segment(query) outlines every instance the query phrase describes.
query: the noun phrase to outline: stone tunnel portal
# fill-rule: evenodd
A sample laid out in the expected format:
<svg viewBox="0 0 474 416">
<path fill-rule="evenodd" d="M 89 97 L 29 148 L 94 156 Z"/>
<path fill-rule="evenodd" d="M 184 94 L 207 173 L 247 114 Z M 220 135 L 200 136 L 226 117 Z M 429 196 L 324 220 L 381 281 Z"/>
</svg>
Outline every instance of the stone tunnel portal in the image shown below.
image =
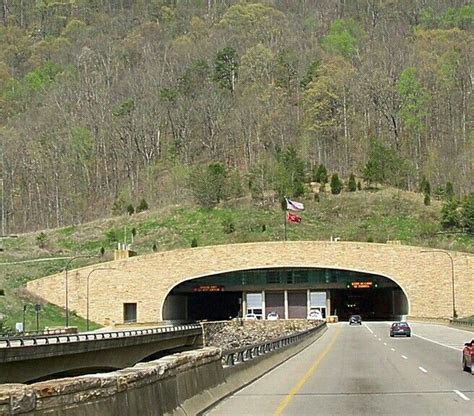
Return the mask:
<svg viewBox="0 0 474 416">
<path fill-rule="evenodd" d="M 269 312 L 277 312 L 280 318 L 306 318 L 310 310 L 319 310 L 323 317 L 336 314 L 340 320 L 347 320 L 351 314 L 360 314 L 364 320 L 400 320 L 409 314 L 409 303 L 404 291 L 395 281 L 383 276 L 347 270 L 320 268 L 275 268 L 242 270 L 202 277 L 186 281 L 174 287 L 165 300 L 163 312 L 163 320 L 225 320 L 236 317 L 241 317 L 248 313 L 255 313 L 259 319 L 265 319 Z"/>
</svg>

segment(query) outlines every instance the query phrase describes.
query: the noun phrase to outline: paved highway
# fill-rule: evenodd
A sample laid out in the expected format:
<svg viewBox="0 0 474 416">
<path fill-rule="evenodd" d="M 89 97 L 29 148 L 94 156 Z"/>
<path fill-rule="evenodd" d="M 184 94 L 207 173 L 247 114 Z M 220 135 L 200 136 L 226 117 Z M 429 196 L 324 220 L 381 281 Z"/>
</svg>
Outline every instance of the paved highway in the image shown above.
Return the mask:
<svg viewBox="0 0 474 416">
<path fill-rule="evenodd" d="M 225 400 L 209 411 L 206 415 L 260 415 L 455 415 L 474 415 L 474 376 L 461 370 L 461 351 L 464 343 L 473 337 L 473 333 L 436 325 L 412 323 L 412 338 L 389 338 L 389 322 L 369 322 L 359 326 L 350 326 L 346 323 L 330 324 L 327 332 L 318 340 L 299 354 Z"/>
</svg>

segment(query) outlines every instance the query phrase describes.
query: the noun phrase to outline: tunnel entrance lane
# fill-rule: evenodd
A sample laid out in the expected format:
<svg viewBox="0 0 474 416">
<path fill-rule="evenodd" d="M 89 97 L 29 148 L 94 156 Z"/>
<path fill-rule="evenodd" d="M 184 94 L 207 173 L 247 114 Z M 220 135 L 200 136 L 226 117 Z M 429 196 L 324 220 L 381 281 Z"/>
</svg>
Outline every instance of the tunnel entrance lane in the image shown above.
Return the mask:
<svg viewBox="0 0 474 416">
<path fill-rule="evenodd" d="M 222 320 L 253 313 L 265 319 L 269 312 L 277 312 L 280 318 L 305 318 L 310 310 L 318 308 L 324 317 L 336 314 L 340 320 L 347 320 L 351 314 L 360 314 L 364 320 L 402 320 L 408 315 L 408 301 L 402 289 L 392 280 L 384 276 L 347 270 L 315 268 L 276 268 L 241 270 L 188 280 L 176 286 L 166 298 L 162 315 L 164 319 Z"/>
</svg>

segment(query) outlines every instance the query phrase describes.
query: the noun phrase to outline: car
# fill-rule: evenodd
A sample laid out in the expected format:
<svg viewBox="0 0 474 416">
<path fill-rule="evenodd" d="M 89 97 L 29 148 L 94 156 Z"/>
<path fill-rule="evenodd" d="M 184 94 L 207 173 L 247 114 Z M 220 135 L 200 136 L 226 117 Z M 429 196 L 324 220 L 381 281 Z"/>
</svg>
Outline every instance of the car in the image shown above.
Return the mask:
<svg viewBox="0 0 474 416">
<path fill-rule="evenodd" d="M 244 317 L 244 320 L 257 320 L 258 318 L 256 314 L 251 313 L 247 313 Z"/>
<path fill-rule="evenodd" d="M 362 319 L 360 315 L 351 315 L 349 319 L 349 325 L 351 325 L 355 324 L 362 325 Z"/>
<path fill-rule="evenodd" d="M 471 341 L 464 344 L 462 360 L 462 366 L 464 371 L 467 371 L 474 375 L 474 339 L 471 340 Z"/>
<path fill-rule="evenodd" d="M 268 312 L 267 319 L 268 320 L 278 320 L 279 318 L 279 316 L 277 312 L 273 311 L 269 313 Z"/>
<path fill-rule="evenodd" d="M 310 320 L 323 320 L 321 312 L 318 310 L 311 310 L 308 314 L 307 319 Z"/>
<path fill-rule="evenodd" d="M 393 322 L 390 328 L 390 337 L 401 336 L 411 337 L 411 329 L 408 323 L 403 321 L 401 322 Z"/>
</svg>

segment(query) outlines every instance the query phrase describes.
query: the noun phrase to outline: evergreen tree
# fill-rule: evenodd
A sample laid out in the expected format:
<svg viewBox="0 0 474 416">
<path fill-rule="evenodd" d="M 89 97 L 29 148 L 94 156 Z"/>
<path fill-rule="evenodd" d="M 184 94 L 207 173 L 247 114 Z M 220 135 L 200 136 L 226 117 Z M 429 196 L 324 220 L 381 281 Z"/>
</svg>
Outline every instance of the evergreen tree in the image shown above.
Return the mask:
<svg viewBox="0 0 474 416">
<path fill-rule="evenodd" d="M 348 190 L 351 192 L 355 192 L 357 188 L 357 187 L 355 179 L 355 175 L 352 173 L 351 173 L 349 178 L 348 185 Z"/>
<path fill-rule="evenodd" d="M 321 163 L 318 167 L 316 172 L 314 176 L 314 180 L 318 183 L 320 183 L 323 187 L 328 181 L 328 175 L 326 167 Z"/>
<path fill-rule="evenodd" d="M 221 50 L 217 52 L 217 56 L 215 62 L 215 68 L 214 79 L 221 87 L 230 91 L 233 93 L 235 92 L 235 85 L 238 73 L 238 69 L 239 65 L 237 53 L 232 47 L 226 47 Z"/>
<path fill-rule="evenodd" d="M 467 197 L 463 205 L 463 224 L 466 228 L 469 233 L 474 234 L 474 192 L 471 192 Z"/>
<path fill-rule="evenodd" d="M 343 184 L 341 180 L 339 178 L 337 173 L 334 173 L 331 178 L 330 186 L 331 188 L 331 193 L 334 195 L 340 194 L 342 190 L 343 186 Z"/>
<path fill-rule="evenodd" d="M 147 202 L 143 197 L 140 201 L 139 205 L 137 206 L 136 211 L 137 213 L 148 210 L 148 204 Z"/>
<path fill-rule="evenodd" d="M 446 200 L 450 200 L 454 198 L 454 190 L 453 185 L 451 182 L 447 182 L 446 184 L 444 196 Z"/>
<path fill-rule="evenodd" d="M 444 202 L 441 212 L 442 217 L 441 221 L 443 228 L 447 228 L 460 227 L 462 223 L 461 206 L 460 201 L 455 198 L 452 198 Z"/>
</svg>

